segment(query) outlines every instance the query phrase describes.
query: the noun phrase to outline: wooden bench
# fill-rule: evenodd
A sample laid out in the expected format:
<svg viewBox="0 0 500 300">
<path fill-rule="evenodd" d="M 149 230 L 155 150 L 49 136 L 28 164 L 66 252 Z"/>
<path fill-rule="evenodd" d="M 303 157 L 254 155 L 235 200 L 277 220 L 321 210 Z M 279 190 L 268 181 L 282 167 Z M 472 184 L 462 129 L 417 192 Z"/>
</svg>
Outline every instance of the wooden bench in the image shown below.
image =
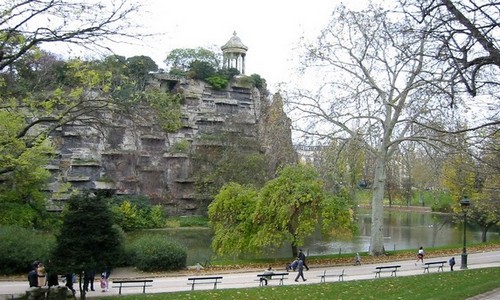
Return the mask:
<svg viewBox="0 0 500 300">
<path fill-rule="evenodd" d="M 435 262 L 428 262 L 424 263 L 424 274 L 425 272 L 429 273 L 429 267 L 436 266 L 437 266 L 437 271 L 439 272 L 440 270 L 443 271 L 444 264 L 448 263 L 446 262 L 448 261 L 437 261 Z"/>
<path fill-rule="evenodd" d="M 214 289 L 216 289 L 218 283 L 220 283 L 222 282 L 218 280 L 222 280 L 224 278 L 221 276 L 209 276 L 205 277 L 192 277 L 188 278 L 189 281 L 193 281 L 192 282 L 187 284 L 192 286 L 191 290 L 194 290 L 195 284 L 214 284 Z"/>
<path fill-rule="evenodd" d="M 345 272 L 344 268 L 340 274 L 327 274 L 327 270 L 325 270 L 323 274 L 316 276 L 320 277 L 320 282 L 326 282 L 326 277 L 337 277 L 338 275 L 338 281 L 343 281 L 344 279 L 344 270 Z"/>
<path fill-rule="evenodd" d="M 151 287 L 152 285 L 153 280 L 151 279 L 144 279 L 142 280 L 113 280 L 113 288 L 118 288 L 119 290 L 119 294 L 121 294 L 122 287 L 123 288 L 142 287 L 142 290 L 144 294 L 145 292 L 145 288 L 147 287 Z"/>
<path fill-rule="evenodd" d="M 287 278 L 284 277 L 290 274 L 287 272 L 280 273 L 274 272 L 272 273 L 257 274 L 257 277 L 259 277 L 259 286 L 263 286 L 265 280 L 279 280 L 279 285 L 283 285 L 283 280 Z M 272 278 L 274 277 L 280 277 L 278 278 Z"/>
<path fill-rule="evenodd" d="M 392 265 L 388 266 L 380 266 L 376 267 L 375 276 L 376 279 L 378 275 L 379 279 L 380 277 L 381 272 L 388 271 L 392 272 L 391 273 L 391 276 L 396 276 L 397 270 L 402 266 L 398 265 Z"/>
</svg>

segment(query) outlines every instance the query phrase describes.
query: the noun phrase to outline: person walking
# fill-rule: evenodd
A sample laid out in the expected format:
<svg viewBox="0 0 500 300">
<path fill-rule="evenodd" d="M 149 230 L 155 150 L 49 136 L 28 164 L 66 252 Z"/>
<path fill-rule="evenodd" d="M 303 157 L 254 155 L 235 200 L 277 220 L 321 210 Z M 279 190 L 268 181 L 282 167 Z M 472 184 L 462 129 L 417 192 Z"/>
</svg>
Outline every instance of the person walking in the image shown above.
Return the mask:
<svg viewBox="0 0 500 300">
<path fill-rule="evenodd" d="M 417 260 L 415 264 L 416 266 L 417 264 L 420 260 L 423 264 L 424 252 L 423 247 L 421 246 L 418 251 L 417 256 Z"/>
<path fill-rule="evenodd" d="M 297 283 L 300 276 L 303 280 L 303 281 L 307 281 L 306 280 L 304 277 L 303 271 L 304 267 L 304 263 L 300 258 L 298 262 L 297 269 L 298 273 L 295 279 L 295 283 L 296 281 Z"/>
<path fill-rule="evenodd" d="M 109 291 L 109 279 L 111 272 L 109 268 L 107 267 L 104 269 L 106 270 L 101 273 L 100 285 L 101 285 L 102 292 L 106 292 Z"/>
<path fill-rule="evenodd" d="M 95 271 L 91 270 L 88 270 L 84 272 L 84 287 L 85 291 L 89 292 L 89 286 L 90 284 L 90 289 L 91 291 L 95 291 L 94 287 L 95 275 Z"/>
<path fill-rule="evenodd" d="M 454 268 L 453 270 L 455 263 L 455 259 L 453 256 L 449 261 L 449 263 L 451 271 L 454 271 Z"/>
<path fill-rule="evenodd" d="M 76 280 L 76 275 L 73 273 L 69 273 L 65 274 L 65 285 L 71 293 L 73 298 L 74 299 L 76 300 L 76 291 L 73 286 Z"/>
<path fill-rule="evenodd" d="M 360 253 L 356 253 L 355 259 L 355 263 L 356 267 L 357 265 L 361 265 L 361 258 L 359 254 Z"/>
<path fill-rule="evenodd" d="M 299 249 L 298 257 L 300 261 L 301 259 L 303 263 L 303 265 L 306 269 L 308 272 L 309 268 L 306 263 L 306 257 L 302 250 L 303 249 Z"/>
</svg>

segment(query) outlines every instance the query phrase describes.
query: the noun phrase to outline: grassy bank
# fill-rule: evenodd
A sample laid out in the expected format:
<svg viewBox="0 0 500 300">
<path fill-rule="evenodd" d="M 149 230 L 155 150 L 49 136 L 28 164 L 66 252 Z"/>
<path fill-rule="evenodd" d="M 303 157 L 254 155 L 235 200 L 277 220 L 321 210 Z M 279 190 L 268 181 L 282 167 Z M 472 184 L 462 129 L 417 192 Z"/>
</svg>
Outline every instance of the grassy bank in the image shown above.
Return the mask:
<svg viewBox="0 0 500 300">
<path fill-rule="evenodd" d="M 195 299 L 200 300 L 207 299 L 341 299 L 345 300 L 380 299 L 388 300 L 393 299 L 418 300 L 425 299 L 446 300 L 450 299 L 459 300 L 465 299 L 500 287 L 500 268 L 487 268 L 452 272 L 434 273 L 422 275 L 398 277 L 390 277 L 378 279 L 350 281 L 330 283 L 304 285 L 278 286 L 259 288 L 212 290 L 140 295 L 121 296 L 118 298 L 127 300 L 136 299 L 165 300 L 172 299 Z M 110 299 L 110 297 L 103 297 L 102 299 Z"/>
</svg>

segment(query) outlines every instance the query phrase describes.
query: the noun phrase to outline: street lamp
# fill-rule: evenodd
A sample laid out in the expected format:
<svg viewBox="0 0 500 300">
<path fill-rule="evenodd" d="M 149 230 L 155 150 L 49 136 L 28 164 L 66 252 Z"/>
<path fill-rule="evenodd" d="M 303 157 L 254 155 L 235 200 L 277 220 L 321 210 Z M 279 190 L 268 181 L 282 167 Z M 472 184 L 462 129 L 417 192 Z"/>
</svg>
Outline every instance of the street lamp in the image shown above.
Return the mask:
<svg viewBox="0 0 500 300">
<path fill-rule="evenodd" d="M 460 201 L 460 203 L 464 218 L 464 223 L 463 228 L 464 226 L 463 237 L 463 250 L 461 256 L 461 265 L 460 269 L 467 269 L 467 261 L 466 240 L 466 234 L 467 216 L 467 212 L 471 203 L 467 196 L 463 196 L 465 197 Z"/>
</svg>

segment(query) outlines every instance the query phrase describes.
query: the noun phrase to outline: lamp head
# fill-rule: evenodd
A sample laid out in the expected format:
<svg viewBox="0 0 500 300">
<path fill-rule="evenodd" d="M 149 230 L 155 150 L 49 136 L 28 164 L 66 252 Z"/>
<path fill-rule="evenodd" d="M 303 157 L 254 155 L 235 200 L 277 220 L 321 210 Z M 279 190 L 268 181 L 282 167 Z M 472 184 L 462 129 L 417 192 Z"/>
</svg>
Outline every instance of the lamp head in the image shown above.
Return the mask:
<svg viewBox="0 0 500 300">
<path fill-rule="evenodd" d="M 471 201 L 469 200 L 467 196 L 464 196 L 464 198 L 460 200 L 460 204 L 463 211 L 467 211 L 470 205 L 471 205 Z"/>
</svg>

